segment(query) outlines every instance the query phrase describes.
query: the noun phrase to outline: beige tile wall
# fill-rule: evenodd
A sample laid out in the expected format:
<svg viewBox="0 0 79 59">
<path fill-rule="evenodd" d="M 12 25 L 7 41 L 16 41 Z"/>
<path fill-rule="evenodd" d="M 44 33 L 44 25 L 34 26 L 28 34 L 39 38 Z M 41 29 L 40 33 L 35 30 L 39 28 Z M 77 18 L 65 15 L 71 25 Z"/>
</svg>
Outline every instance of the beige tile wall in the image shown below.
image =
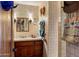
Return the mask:
<svg viewBox="0 0 79 59">
<path fill-rule="evenodd" d="M 58 22 L 60 18 L 60 7 L 61 9 L 60 2 L 58 0 L 57 2 L 55 1 L 51 2 L 50 0 L 49 5 L 49 31 L 48 29 L 49 33 L 48 38 L 49 39 L 48 46 L 48 56 L 53 57 L 57 57 L 58 55 L 58 42 L 59 44 L 58 40 L 59 42 L 58 37 Z"/>
</svg>

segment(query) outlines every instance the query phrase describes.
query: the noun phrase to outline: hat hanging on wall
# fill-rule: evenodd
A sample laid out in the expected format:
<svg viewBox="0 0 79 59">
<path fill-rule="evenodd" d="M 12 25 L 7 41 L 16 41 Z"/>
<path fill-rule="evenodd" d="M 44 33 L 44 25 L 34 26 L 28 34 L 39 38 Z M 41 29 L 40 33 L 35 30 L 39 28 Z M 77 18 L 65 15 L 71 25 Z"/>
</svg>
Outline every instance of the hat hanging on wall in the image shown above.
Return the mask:
<svg viewBox="0 0 79 59">
<path fill-rule="evenodd" d="M 12 7 L 13 9 L 14 2 L 12 1 L 1 1 L 1 5 L 4 10 L 7 11 L 9 11 Z"/>
</svg>

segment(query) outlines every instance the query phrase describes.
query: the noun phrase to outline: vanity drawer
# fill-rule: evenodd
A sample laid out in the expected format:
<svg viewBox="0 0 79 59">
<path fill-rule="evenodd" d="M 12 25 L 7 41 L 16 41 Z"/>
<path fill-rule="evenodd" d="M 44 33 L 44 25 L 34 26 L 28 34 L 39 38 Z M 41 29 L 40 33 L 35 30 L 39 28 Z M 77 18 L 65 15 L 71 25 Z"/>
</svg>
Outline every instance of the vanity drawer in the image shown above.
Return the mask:
<svg viewBox="0 0 79 59">
<path fill-rule="evenodd" d="M 40 44 L 39 46 L 35 46 L 35 50 L 41 50 L 43 48 Z"/>
<path fill-rule="evenodd" d="M 19 42 L 15 42 L 15 47 L 27 46 L 33 46 L 34 44 L 34 42 L 30 41 L 23 41 Z"/>
<path fill-rule="evenodd" d="M 41 39 L 40 41 L 36 41 L 35 44 L 37 46 L 39 46 L 43 44 L 43 41 Z"/>
</svg>

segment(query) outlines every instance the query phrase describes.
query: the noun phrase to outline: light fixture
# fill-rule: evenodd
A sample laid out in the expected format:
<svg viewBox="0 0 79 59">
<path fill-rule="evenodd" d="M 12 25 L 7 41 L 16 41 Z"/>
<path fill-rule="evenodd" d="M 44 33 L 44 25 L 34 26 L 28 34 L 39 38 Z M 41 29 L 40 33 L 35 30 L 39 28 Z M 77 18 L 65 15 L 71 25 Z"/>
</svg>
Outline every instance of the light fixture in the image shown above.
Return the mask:
<svg viewBox="0 0 79 59">
<path fill-rule="evenodd" d="M 16 11 L 14 14 L 14 19 L 16 19 Z"/>
<path fill-rule="evenodd" d="M 16 11 L 14 14 L 14 23 L 16 23 Z"/>
<path fill-rule="evenodd" d="M 30 13 L 28 13 L 29 22 L 31 23 L 32 21 L 32 24 L 34 20 L 33 19 L 33 15 L 30 11 Z"/>
</svg>

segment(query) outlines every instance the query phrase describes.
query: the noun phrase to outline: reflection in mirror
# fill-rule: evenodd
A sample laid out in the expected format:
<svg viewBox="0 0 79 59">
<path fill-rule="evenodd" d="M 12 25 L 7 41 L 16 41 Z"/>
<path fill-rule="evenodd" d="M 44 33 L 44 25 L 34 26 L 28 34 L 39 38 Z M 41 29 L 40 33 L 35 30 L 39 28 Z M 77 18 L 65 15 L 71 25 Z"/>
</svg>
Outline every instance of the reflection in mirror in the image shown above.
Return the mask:
<svg viewBox="0 0 79 59">
<path fill-rule="evenodd" d="M 29 23 L 28 18 L 17 18 L 16 25 L 16 31 L 19 32 L 28 32 L 29 30 Z"/>
</svg>

